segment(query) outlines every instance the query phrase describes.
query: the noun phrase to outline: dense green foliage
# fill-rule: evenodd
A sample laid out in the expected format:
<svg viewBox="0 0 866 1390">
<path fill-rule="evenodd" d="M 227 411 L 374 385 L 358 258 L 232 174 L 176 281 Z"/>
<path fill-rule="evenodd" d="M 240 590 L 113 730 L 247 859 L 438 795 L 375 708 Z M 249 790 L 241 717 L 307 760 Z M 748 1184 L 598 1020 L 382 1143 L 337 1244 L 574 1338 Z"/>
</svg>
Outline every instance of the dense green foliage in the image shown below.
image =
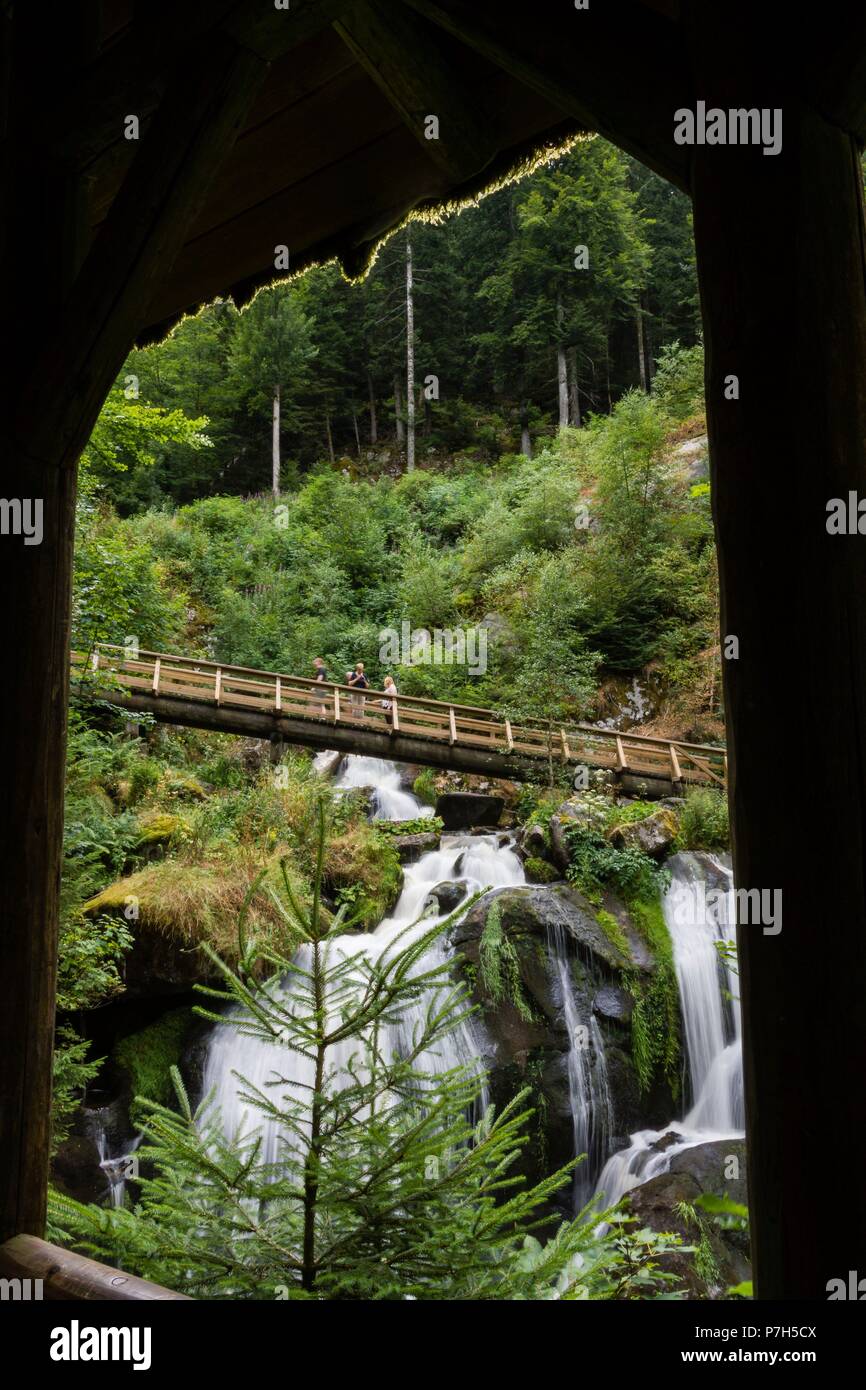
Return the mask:
<svg viewBox="0 0 866 1390">
<path fill-rule="evenodd" d="M 694 344 L 699 320 L 688 199 L 601 139 L 592 139 L 440 224 L 412 223 L 420 459 L 459 451 L 480 461 L 519 449 L 524 427 L 534 443 L 557 425 L 557 351 L 567 356 L 572 425 L 589 411 L 607 410 L 626 389 L 639 384 L 638 309 L 648 371 L 666 343 Z M 133 353 L 120 378 L 123 391 L 139 390 L 141 403 L 210 420 L 211 448 L 203 451 L 192 436 L 170 450 L 157 446 L 151 466 L 133 466 L 112 488 L 124 513 L 165 501 L 188 502 L 207 494 L 261 492 L 271 487 L 272 396 L 279 385 L 284 485 L 322 458 L 367 463 L 392 446 L 397 422 L 405 420 L 405 231 L 385 244 L 365 281 L 348 285 L 333 265 L 308 273 L 286 290 L 266 291 L 240 316 L 229 301 L 218 301 L 179 326 L 167 343 Z M 587 247 L 588 265 L 577 268 L 579 246 Z M 437 379 L 437 395 L 422 389 L 432 375 Z"/>
</svg>

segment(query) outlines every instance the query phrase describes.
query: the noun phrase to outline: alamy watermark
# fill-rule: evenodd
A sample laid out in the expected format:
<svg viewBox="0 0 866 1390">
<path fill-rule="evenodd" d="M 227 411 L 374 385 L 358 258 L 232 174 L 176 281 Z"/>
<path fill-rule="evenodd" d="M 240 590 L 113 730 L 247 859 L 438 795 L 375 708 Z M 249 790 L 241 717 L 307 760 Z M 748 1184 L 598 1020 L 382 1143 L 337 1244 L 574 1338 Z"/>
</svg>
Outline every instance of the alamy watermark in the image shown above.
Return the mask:
<svg viewBox="0 0 866 1390">
<path fill-rule="evenodd" d="M 699 100 L 694 111 L 689 108 L 679 108 L 674 113 L 674 142 L 679 145 L 762 145 L 764 155 L 778 155 L 782 148 L 782 108 L 725 108 L 707 107 L 706 101 Z"/>
<path fill-rule="evenodd" d="M 735 889 L 708 889 L 705 882 L 700 881 L 678 887 L 672 892 L 670 901 L 674 919 L 679 925 L 689 926 L 710 922 L 720 929 L 742 925 L 761 925 L 764 935 L 777 936 L 782 930 L 782 889 L 739 888 Z"/>
<path fill-rule="evenodd" d="M 34 499 L 2 498 L 0 502 L 0 536 L 12 535 L 23 536 L 25 546 L 40 545 L 43 538 L 43 502 L 41 498 Z"/>
<path fill-rule="evenodd" d="M 394 628 L 381 629 L 379 633 L 379 660 L 383 665 L 406 666 L 434 664 L 439 665 L 466 665 L 470 675 L 481 675 L 487 671 L 487 627 L 478 627 L 447 629 L 412 629 L 409 621 L 403 621 L 400 631 Z"/>
</svg>

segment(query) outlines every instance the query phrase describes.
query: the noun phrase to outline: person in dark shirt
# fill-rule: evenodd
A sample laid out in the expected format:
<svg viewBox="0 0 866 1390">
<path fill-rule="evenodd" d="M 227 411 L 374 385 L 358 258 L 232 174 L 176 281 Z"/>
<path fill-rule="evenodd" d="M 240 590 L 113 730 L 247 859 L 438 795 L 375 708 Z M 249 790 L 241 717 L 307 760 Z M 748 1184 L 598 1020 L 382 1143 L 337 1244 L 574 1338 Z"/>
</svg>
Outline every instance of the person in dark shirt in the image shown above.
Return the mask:
<svg viewBox="0 0 866 1390">
<path fill-rule="evenodd" d="M 358 691 L 369 688 L 369 682 L 366 677 L 364 663 L 358 662 L 348 682 L 352 689 Z M 364 708 L 365 700 L 363 694 L 352 695 L 352 707 L 354 718 L 364 719 Z"/>
</svg>

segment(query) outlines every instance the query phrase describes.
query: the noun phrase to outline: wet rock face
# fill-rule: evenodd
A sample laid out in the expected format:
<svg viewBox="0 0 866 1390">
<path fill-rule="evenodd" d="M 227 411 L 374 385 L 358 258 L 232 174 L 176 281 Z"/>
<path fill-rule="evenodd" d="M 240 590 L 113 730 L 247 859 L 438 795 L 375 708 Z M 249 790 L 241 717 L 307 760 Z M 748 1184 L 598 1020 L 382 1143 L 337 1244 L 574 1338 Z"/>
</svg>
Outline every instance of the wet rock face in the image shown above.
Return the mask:
<svg viewBox="0 0 866 1390">
<path fill-rule="evenodd" d="M 468 830 L 474 827 L 495 827 L 499 825 L 504 806 L 504 799 L 499 796 L 466 792 L 448 792 L 439 796 L 436 801 L 435 814 L 442 819 L 445 830 L 451 832 Z"/>
<path fill-rule="evenodd" d="M 453 913 L 469 892 L 469 885 L 468 880 L 462 880 L 446 881 L 435 886 L 425 900 L 424 909 L 432 908 L 438 916 Z"/>
<path fill-rule="evenodd" d="M 536 1111 L 532 1141 L 522 1157 L 520 1170 L 535 1182 L 573 1157 L 573 1129 L 568 1076 L 569 1033 L 552 958 L 551 937 L 557 931 L 565 938 L 577 1015 L 583 1021 L 596 1017 L 602 1037 L 613 1109 L 612 1146 L 622 1147 L 633 1130 L 661 1125 L 673 1111 L 674 1101 L 666 1087 L 658 1086 L 648 1096 L 641 1093 L 631 1053 L 631 1014 L 634 1002 L 626 983 L 635 974 L 653 970 L 653 959 L 633 929 L 623 931 L 630 950 L 626 955 L 608 939 L 591 904 L 572 886 L 561 882 L 548 885 L 526 885 L 495 890 L 479 900 L 449 934 L 455 951 L 463 955 L 474 1001 L 479 1004 L 479 1031 L 493 1102 L 500 1107 L 527 1085 L 533 1092 L 528 1102 Z M 500 996 L 495 998 L 484 954 L 491 949 L 484 930 L 495 904 L 497 909 L 496 937 L 501 940 Z"/>
<path fill-rule="evenodd" d="M 441 836 L 435 832 L 420 832 L 393 837 L 393 843 L 397 851 L 401 864 L 416 863 L 424 854 L 438 850 Z"/>
<path fill-rule="evenodd" d="M 658 1232 L 677 1232 L 686 1244 L 700 1247 L 698 1254 L 675 1253 L 662 1258 L 663 1266 L 683 1278 L 691 1298 L 724 1298 L 726 1289 L 751 1278 L 748 1237 L 744 1232 L 721 1229 L 707 1213 L 701 1213 L 697 1223 L 685 1214 L 680 1204 L 693 1205 L 696 1198 L 706 1194 L 726 1197 L 745 1206 L 747 1202 L 745 1142 L 740 1139 L 727 1139 L 700 1144 L 684 1150 L 672 1157 L 668 1171 L 631 1190 L 629 1197 L 630 1208 L 640 1223 Z M 665 1138 L 674 1143 L 679 1136 L 671 1135 Z"/>
</svg>

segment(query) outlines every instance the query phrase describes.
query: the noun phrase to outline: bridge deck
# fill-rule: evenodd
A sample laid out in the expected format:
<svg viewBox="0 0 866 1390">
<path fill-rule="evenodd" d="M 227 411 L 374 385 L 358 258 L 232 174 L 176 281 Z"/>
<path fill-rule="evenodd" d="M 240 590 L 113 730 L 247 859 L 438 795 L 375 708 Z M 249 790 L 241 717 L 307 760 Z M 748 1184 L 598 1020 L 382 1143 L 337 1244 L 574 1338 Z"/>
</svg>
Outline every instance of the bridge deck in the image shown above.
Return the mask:
<svg viewBox="0 0 866 1390">
<path fill-rule="evenodd" d="M 522 780 L 539 775 L 551 749 L 558 764 L 608 769 L 632 784 L 643 779 L 653 783 L 725 785 L 727 760 L 724 748 L 611 731 L 584 724 L 555 725 L 551 730 L 537 723 L 514 723 L 490 710 L 404 695 L 391 700 L 382 692 L 369 690 L 363 695 L 345 685 L 212 662 L 101 644 L 88 654 L 72 653 L 72 675 L 80 690 L 134 712 L 147 712 L 162 722 L 282 739 L 318 749 L 332 748 L 386 758 Z"/>
</svg>

